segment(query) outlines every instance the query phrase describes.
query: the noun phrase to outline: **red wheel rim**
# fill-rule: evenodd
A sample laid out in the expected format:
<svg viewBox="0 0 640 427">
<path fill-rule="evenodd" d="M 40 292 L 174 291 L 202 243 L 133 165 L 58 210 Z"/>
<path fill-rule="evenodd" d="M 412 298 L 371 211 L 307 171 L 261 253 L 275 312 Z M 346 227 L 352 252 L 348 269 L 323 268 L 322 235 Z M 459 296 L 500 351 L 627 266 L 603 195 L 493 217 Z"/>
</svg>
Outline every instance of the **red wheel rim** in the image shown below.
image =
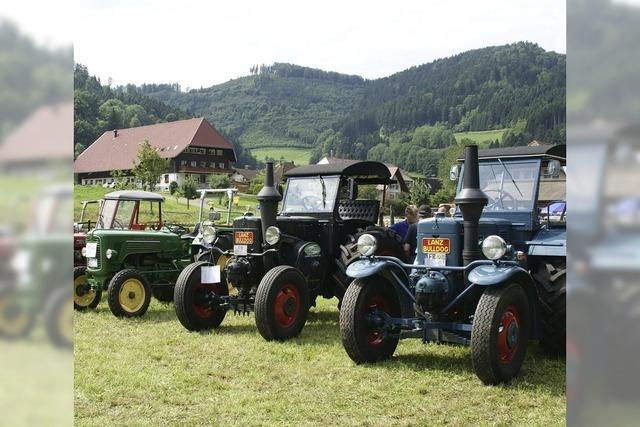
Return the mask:
<svg viewBox="0 0 640 427">
<path fill-rule="evenodd" d="M 517 308 L 513 305 L 509 305 L 504 311 L 501 316 L 501 320 L 498 335 L 498 356 L 501 363 L 507 363 L 511 362 L 518 350 L 520 342 L 520 317 Z"/>
<path fill-rule="evenodd" d="M 284 284 L 275 297 L 274 311 L 276 323 L 281 327 L 286 328 L 291 326 L 295 321 L 300 311 L 300 297 L 297 289 L 294 285 L 288 284 Z"/>
<path fill-rule="evenodd" d="M 370 314 L 378 310 L 384 311 L 385 313 L 389 313 L 389 307 L 387 301 L 380 295 L 373 295 L 370 300 L 367 306 L 367 314 Z M 377 347 L 381 346 L 384 341 L 384 334 L 382 330 L 378 328 L 370 328 L 367 332 L 367 342 L 370 346 Z"/>
<path fill-rule="evenodd" d="M 206 284 L 198 283 L 194 289 L 194 300 L 192 306 L 193 310 L 197 316 L 204 319 L 208 319 L 212 317 L 216 312 L 215 308 L 205 302 L 205 296 L 208 292 L 212 292 L 217 295 L 221 295 L 219 287 L 219 284 Z M 204 304 L 199 304 L 200 301 Z"/>
</svg>

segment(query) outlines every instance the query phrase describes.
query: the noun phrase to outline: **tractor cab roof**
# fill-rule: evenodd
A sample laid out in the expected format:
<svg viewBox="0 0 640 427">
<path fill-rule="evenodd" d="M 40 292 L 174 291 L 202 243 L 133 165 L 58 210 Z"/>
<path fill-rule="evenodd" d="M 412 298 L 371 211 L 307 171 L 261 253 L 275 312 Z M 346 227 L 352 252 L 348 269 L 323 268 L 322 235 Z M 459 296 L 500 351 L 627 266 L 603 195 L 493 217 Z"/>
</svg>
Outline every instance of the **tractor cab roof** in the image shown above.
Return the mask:
<svg viewBox="0 0 640 427">
<path fill-rule="evenodd" d="M 565 143 L 560 145 L 519 146 L 479 150 L 478 154 L 479 160 L 496 159 L 530 158 L 533 157 L 540 158 L 544 157 L 562 160 L 566 160 L 566 147 Z M 456 160 L 460 161 L 464 160 L 464 157 L 460 157 Z"/>
<path fill-rule="evenodd" d="M 387 184 L 396 182 L 390 179 L 391 175 L 387 166 L 382 163 L 374 161 L 354 161 L 349 162 L 330 164 L 322 164 L 302 166 L 291 169 L 284 174 L 286 178 L 297 177 L 328 176 L 333 176 L 337 175 L 352 178 L 358 183 L 363 184 Z"/>
<path fill-rule="evenodd" d="M 109 193 L 104 196 L 104 200 L 131 200 L 135 201 L 139 200 L 144 201 L 155 201 L 162 202 L 166 199 L 164 197 L 158 194 L 150 192 L 137 190 L 132 191 L 130 190 L 123 190 Z"/>
</svg>

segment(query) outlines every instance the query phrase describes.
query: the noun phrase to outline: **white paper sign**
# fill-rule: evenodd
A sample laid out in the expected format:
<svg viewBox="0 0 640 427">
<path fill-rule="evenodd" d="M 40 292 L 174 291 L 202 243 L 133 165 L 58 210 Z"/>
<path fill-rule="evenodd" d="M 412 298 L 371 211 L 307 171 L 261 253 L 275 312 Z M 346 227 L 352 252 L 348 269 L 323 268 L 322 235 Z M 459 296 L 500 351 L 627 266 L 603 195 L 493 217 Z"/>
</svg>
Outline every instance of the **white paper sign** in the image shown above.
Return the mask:
<svg viewBox="0 0 640 427">
<path fill-rule="evenodd" d="M 94 258 L 96 257 L 97 249 L 97 242 L 88 242 L 86 245 L 86 257 L 89 258 Z"/>
<path fill-rule="evenodd" d="M 216 265 L 217 266 L 203 266 L 201 269 L 201 283 L 205 284 L 209 284 L 220 283 L 221 280 L 220 275 L 221 277 L 220 270 L 220 266 Z"/>
<path fill-rule="evenodd" d="M 248 252 L 248 246 L 246 245 L 234 245 L 234 254 L 237 255 L 244 255 L 246 256 Z"/>
<path fill-rule="evenodd" d="M 441 267 L 446 266 L 446 254 L 440 253 L 427 253 L 425 257 L 425 265 L 429 267 Z"/>
</svg>

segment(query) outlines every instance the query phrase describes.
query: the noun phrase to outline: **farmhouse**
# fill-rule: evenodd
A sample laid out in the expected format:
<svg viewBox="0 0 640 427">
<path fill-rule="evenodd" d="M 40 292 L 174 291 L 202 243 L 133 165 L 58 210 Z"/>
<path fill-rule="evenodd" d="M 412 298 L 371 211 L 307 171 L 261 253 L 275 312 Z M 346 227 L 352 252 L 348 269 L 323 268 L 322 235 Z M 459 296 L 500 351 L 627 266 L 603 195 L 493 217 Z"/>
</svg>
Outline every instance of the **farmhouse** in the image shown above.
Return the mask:
<svg viewBox="0 0 640 427">
<path fill-rule="evenodd" d="M 231 163 L 237 161 L 233 146 L 203 117 L 184 120 L 105 132 L 76 159 L 74 166 L 77 182 L 84 185 L 107 184 L 113 182 L 112 171 L 122 170 L 129 181 L 135 180 L 131 172 L 137 158 L 138 150 L 146 139 L 161 157 L 170 159 L 169 169 L 161 177 L 157 187 L 167 189 L 173 180 L 180 185 L 187 176 L 192 176 L 201 187 L 205 187 L 210 174 L 230 174 L 235 173 Z"/>
</svg>

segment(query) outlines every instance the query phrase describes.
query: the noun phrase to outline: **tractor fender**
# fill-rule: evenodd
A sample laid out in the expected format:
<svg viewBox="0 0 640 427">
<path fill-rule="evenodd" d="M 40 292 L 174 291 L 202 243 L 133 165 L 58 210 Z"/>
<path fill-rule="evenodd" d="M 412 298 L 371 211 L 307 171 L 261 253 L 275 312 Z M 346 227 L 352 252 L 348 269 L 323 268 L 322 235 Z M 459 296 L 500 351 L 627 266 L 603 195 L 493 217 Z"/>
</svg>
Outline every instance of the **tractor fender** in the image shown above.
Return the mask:
<svg viewBox="0 0 640 427">
<path fill-rule="evenodd" d="M 468 280 L 473 284 L 479 286 L 498 286 L 514 282 L 516 282 L 522 285 L 528 297 L 529 301 L 531 325 L 531 335 L 533 339 L 539 339 L 541 334 L 538 298 L 534 283 L 532 278 L 528 272 L 520 266 L 512 265 L 506 265 L 492 264 L 490 265 L 481 265 L 473 269 L 468 275 Z"/>
<path fill-rule="evenodd" d="M 405 269 L 399 264 L 400 260 L 396 262 L 387 259 L 383 260 L 372 258 L 361 258 L 351 263 L 347 268 L 346 273 L 349 277 L 356 278 L 365 278 L 378 275 L 383 277 L 393 286 L 400 301 L 400 304 L 402 317 L 407 318 L 414 316 L 413 301 L 408 295 L 413 293 L 408 288 L 410 281 L 409 277 Z"/>
</svg>

